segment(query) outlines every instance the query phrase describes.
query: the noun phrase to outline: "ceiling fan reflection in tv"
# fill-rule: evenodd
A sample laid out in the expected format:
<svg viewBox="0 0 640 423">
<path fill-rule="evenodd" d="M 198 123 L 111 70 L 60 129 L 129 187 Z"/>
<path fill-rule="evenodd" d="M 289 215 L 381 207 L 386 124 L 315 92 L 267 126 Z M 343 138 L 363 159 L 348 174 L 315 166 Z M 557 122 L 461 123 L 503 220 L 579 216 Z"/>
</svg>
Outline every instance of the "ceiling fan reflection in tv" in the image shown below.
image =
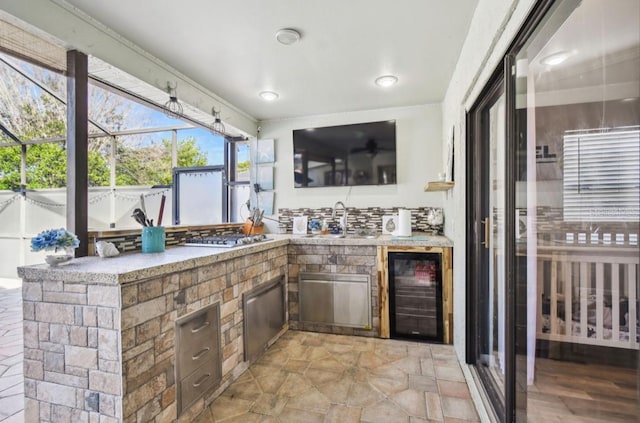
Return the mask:
<svg viewBox="0 0 640 423">
<path fill-rule="evenodd" d="M 350 153 L 353 154 L 364 153 L 368 156 L 372 158 L 382 151 L 394 151 L 394 149 L 382 147 L 381 148 L 375 140 L 376 139 L 370 138 L 363 147 L 350 149 Z"/>
</svg>

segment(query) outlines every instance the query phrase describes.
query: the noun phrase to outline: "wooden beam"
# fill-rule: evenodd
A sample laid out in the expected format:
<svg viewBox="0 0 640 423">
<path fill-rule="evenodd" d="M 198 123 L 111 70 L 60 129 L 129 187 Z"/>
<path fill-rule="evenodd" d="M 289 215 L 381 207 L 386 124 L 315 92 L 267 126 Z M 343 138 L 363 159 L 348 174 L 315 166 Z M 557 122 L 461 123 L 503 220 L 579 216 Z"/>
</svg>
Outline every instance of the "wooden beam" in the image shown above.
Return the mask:
<svg viewBox="0 0 640 423">
<path fill-rule="evenodd" d="M 389 278 L 388 269 L 388 251 L 386 246 L 377 247 L 378 273 L 378 287 L 379 309 L 379 318 L 380 332 L 379 336 L 382 338 L 390 338 L 390 328 L 389 305 L 389 286 L 388 282 Z"/>
<path fill-rule="evenodd" d="M 80 245 L 76 250 L 76 257 L 87 256 L 88 252 L 88 60 L 86 55 L 76 50 L 67 51 L 67 182 L 67 229 L 75 233 L 80 240 Z"/>
</svg>

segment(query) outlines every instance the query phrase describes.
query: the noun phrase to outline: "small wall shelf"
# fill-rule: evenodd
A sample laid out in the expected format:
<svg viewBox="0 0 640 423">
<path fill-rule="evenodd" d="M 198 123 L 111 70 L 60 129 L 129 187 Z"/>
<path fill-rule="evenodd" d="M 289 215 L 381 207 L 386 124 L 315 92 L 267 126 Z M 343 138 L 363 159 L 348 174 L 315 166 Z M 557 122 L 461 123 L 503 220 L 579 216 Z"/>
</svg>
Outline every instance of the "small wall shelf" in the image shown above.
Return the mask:
<svg viewBox="0 0 640 423">
<path fill-rule="evenodd" d="M 454 187 L 455 183 L 456 182 L 450 181 L 435 181 L 431 182 L 428 182 L 426 186 L 424 187 L 424 191 L 446 191 Z"/>
</svg>

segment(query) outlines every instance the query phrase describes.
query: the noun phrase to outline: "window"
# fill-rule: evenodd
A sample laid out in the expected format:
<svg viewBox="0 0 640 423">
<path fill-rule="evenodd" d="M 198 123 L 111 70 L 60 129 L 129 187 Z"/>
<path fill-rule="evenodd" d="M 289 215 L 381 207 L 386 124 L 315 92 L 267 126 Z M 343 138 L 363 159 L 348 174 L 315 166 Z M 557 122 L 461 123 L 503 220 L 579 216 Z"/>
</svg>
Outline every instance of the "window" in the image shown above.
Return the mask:
<svg viewBox="0 0 640 423">
<path fill-rule="evenodd" d="M 564 193 L 563 197 L 565 221 L 578 221 L 595 222 L 600 221 L 637 222 L 640 218 L 640 131 L 637 126 L 607 130 L 586 130 L 565 132 L 564 141 Z"/>
</svg>

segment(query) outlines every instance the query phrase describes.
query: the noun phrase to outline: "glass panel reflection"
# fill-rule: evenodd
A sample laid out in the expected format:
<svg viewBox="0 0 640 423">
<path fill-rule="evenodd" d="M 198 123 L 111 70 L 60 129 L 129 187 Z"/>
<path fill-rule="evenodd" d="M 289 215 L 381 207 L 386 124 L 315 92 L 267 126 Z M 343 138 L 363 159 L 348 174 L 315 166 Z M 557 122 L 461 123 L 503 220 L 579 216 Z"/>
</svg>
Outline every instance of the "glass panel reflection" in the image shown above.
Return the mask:
<svg viewBox="0 0 640 423">
<path fill-rule="evenodd" d="M 638 324 L 639 247 L 638 240 L 640 213 L 640 41 L 640 1 L 622 0 L 613 3 L 603 0 L 593 0 L 586 2 L 560 1 L 517 56 L 517 128 L 523 141 L 519 146 L 519 180 L 516 185 L 519 231 L 517 269 L 519 280 L 526 280 L 527 331 L 518 338 L 519 345 L 527 345 L 528 421 L 556 421 L 569 418 L 593 421 L 635 421 L 640 413 L 638 390 L 640 331 Z"/>
</svg>

